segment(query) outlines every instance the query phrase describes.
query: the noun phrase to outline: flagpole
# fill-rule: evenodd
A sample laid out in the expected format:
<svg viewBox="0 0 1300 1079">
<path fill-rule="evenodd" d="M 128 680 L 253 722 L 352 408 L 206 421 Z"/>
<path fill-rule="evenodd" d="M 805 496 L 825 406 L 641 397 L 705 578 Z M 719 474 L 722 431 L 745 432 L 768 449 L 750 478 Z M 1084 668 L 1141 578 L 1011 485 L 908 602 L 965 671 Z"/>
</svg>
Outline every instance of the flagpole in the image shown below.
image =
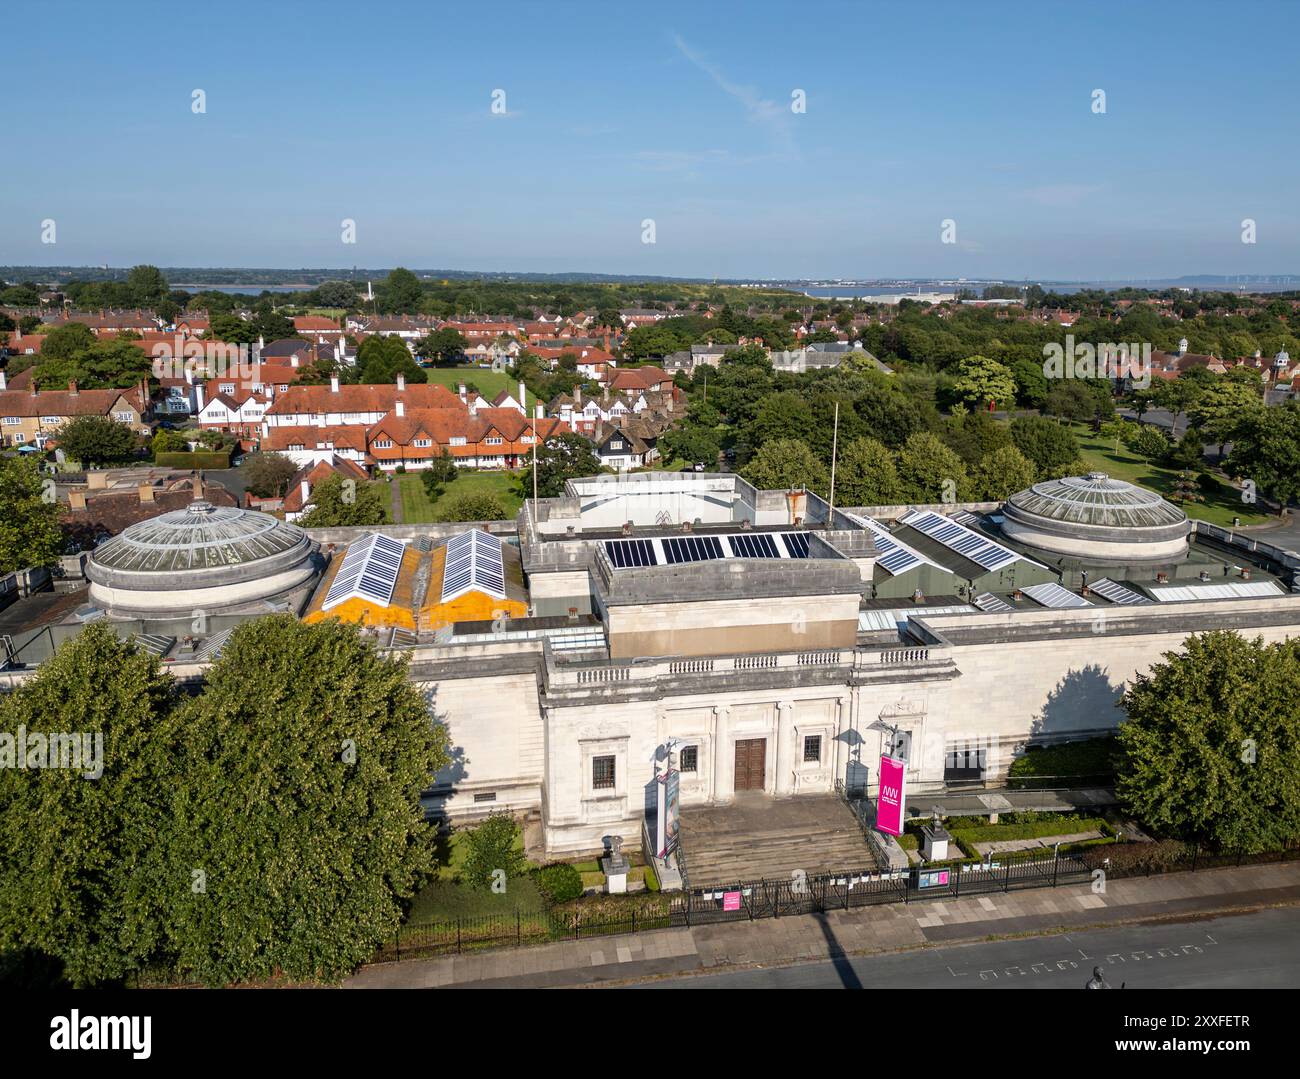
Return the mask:
<svg viewBox="0 0 1300 1079">
<path fill-rule="evenodd" d="M 833 437 L 832 462 L 830 489 L 829 511 L 827 523 L 827 529 L 833 527 L 833 519 L 835 499 L 835 488 L 837 455 L 838 419 L 839 405 L 837 400 L 835 403 Z"/>
</svg>

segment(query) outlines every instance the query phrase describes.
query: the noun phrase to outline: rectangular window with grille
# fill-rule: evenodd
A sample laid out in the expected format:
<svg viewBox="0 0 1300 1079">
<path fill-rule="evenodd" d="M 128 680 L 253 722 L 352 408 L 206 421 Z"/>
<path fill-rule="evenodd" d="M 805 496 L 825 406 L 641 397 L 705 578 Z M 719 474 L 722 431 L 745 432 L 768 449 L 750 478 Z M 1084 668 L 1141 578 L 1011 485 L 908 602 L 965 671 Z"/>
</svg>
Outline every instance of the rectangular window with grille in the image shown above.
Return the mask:
<svg viewBox="0 0 1300 1079">
<path fill-rule="evenodd" d="M 698 770 L 698 746 L 684 746 L 680 753 L 680 772 L 696 773 Z"/>
<path fill-rule="evenodd" d="M 487 793 L 476 793 L 474 796 L 475 803 L 492 803 L 496 801 L 497 796 L 495 792 L 491 792 Z"/>
<path fill-rule="evenodd" d="M 615 788 L 615 757 L 611 755 L 593 758 L 593 789 L 600 790 L 610 790 Z"/>
<path fill-rule="evenodd" d="M 821 756 L 821 747 L 822 739 L 820 735 L 811 735 L 804 738 L 803 755 L 803 761 L 806 763 L 819 763 Z"/>
</svg>

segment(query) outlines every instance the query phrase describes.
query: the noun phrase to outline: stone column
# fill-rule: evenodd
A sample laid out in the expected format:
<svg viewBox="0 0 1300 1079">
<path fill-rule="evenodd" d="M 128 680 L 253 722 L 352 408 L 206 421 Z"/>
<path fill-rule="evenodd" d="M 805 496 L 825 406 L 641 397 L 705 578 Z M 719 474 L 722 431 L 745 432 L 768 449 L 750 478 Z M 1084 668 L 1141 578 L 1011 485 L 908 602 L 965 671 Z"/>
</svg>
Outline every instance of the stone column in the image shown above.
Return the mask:
<svg viewBox="0 0 1300 1079">
<path fill-rule="evenodd" d="M 788 701 L 778 703 L 778 718 L 775 753 L 775 793 L 777 797 L 792 795 L 794 786 L 795 749 L 793 723 L 793 703 Z"/>
<path fill-rule="evenodd" d="M 846 783 L 847 767 L 850 754 L 849 737 L 849 732 L 846 721 L 847 711 L 843 698 L 836 700 L 836 716 L 834 746 L 834 760 L 832 782 L 832 790 L 835 783 Z"/>
<path fill-rule="evenodd" d="M 712 709 L 714 716 L 714 723 L 712 748 L 713 756 L 713 781 L 712 800 L 714 804 L 726 804 L 734 799 L 734 750 L 731 735 L 731 710 L 729 706 L 716 706 Z"/>
</svg>

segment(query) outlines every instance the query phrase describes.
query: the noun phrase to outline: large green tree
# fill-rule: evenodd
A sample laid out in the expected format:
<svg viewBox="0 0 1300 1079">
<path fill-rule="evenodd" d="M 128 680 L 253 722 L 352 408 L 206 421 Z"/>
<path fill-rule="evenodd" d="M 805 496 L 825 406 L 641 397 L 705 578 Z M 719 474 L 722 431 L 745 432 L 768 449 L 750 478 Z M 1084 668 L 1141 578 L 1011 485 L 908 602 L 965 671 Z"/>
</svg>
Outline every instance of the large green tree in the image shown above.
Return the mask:
<svg viewBox="0 0 1300 1079">
<path fill-rule="evenodd" d="M 974 355 L 963 360 L 956 366 L 953 390 L 959 399 L 974 408 L 984 408 L 991 404 L 997 407 L 1009 408 L 1015 404 L 1017 385 L 1013 372 L 1002 364 L 986 356 Z"/>
<path fill-rule="evenodd" d="M 169 293 L 169 287 L 165 277 L 156 266 L 145 264 L 135 266 L 129 271 L 126 284 L 134 303 L 142 307 L 154 307 L 166 299 Z"/>
<path fill-rule="evenodd" d="M 1059 474 L 1080 457 L 1077 440 L 1070 429 L 1042 417 L 1018 417 L 1010 423 L 1010 433 L 1013 441 L 1022 454 L 1033 463 L 1040 479 Z"/>
<path fill-rule="evenodd" d="M 388 485 L 377 482 L 359 482 L 333 474 L 316 485 L 311 492 L 311 508 L 297 523 L 303 527 L 367 526 L 386 523 L 389 519 L 388 506 L 392 503 Z"/>
<path fill-rule="evenodd" d="M 1014 494 L 1031 486 L 1035 479 L 1035 466 L 1012 445 L 1006 445 L 995 450 L 977 464 L 971 472 L 970 479 L 973 497 L 982 501 L 1001 501 Z"/>
<path fill-rule="evenodd" d="M 770 440 L 755 453 L 742 472 L 743 477 L 760 490 L 795 489 L 804 487 L 823 497 L 829 494 L 829 472 L 804 441 L 786 438 Z"/>
<path fill-rule="evenodd" d="M 171 850 L 171 931 L 179 971 L 211 985 L 281 975 L 294 979 L 337 978 L 368 958 L 402 921 L 402 908 L 433 864 L 432 833 L 419 798 L 450 760 L 446 734 L 399 659 L 388 658 L 361 638 L 358 627 L 332 620 L 309 626 L 290 616 L 271 616 L 243 624 L 231 636 L 209 673 L 204 691 L 178 711 L 184 737 L 180 763 L 188 779 L 177 787 L 171 815 L 176 838 Z"/>
<path fill-rule="evenodd" d="M 67 457 L 86 467 L 93 467 L 126 461 L 133 457 L 135 446 L 135 434 L 129 426 L 106 416 L 85 415 L 74 418 L 59 428 L 55 435 L 59 447 Z"/>
<path fill-rule="evenodd" d="M 928 432 L 921 432 L 911 436 L 900 450 L 898 460 L 898 478 L 903 498 L 911 503 L 930 504 L 965 500 L 969 495 L 969 481 L 966 468 L 961 458 L 935 435 Z"/>
<path fill-rule="evenodd" d="M 97 339 L 91 329 L 82 322 L 69 322 L 56 326 L 44 335 L 41 345 L 40 361 L 63 360 L 72 360 L 95 344 Z"/>
<path fill-rule="evenodd" d="M 1300 495 L 1300 404 L 1293 400 L 1282 406 L 1253 411 L 1245 417 L 1237 430 L 1228 464 L 1230 474 L 1254 483 L 1255 488 L 1277 499 L 1280 511 Z"/>
<path fill-rule="evenodd" d="M 468 342 L 458 330 L 444 327 L 426 334 L 416 344 L 416 355 L 440 367 L 455 366 L 463 361 Z"/>
<path fill-rule="evenodd" d="M 398 375 L 403 375 L 408 382 L 426 382 L 426 374 L 419 366 L 401 337 L 373 335 L 364 339 L 357 351 L 356 364 L 358 372 L 357 382 L 368 384 L 395 383 Z"/>
<path fill-rule="evenodd" d="M 64 542 L 59 522 L 60 510 L 51 481 L 48 488 L 35 462 L 20 457 L 0 459 L 0 542 L 0 574 L 31 567 L 47 567 L 55 564 L 62 551 Z"/>
<path fill-rule="evenodd" d="M 404 267 L 397 267 L 391 271 L 387 277 L 378 287 L 378 304 L 382 312 L 396 314 L 418 312 L 422 294 L 422 288 L 419 280 L 414 273 Z"/>
<path fill-rule="evenodd" d="M 285 496 L 288 483 L 298 470 L 298 466 L 289 458 L 279 453 L 258 452 L 248 455 L 240 464 L 240 471 L 246 480 L 247 488 L 254 495 L 266 498 Z"/>
<path fill-rule="evenodd" d="M 172 818 L 168 802 L 179 787 L 173 684 L 154 656 L 123 641 L 104 623 L 91 624 L 40 667 L 34 677 L 0 701 L 0 952 L 25 951 L 61 962 L 65 979 L 78 987 L 119 982 L 166 948 L 163 931 L 169 908 L 162 853 Z M 78 735 L 91 752 L 82 756 L 79 768 L 20 768 L 3 759 L 6 744 L 12 754 L 20 726 L 26 730 L 29 755 L 34 733 Z M 96 738 L 103 755 L 94 761 Z"/>
<path fill-rule="evenodd" d="M 536 453 L 537 490 L 539 498 L 550 498 L 562 496 L 566 482 L 571 479 L 597 475 L 602 467 L 590 441 L 577 433 L 563 433 L 543 440 Z M 525 498 L 531 498 L 533 493 L 532 456 L 518 479 L 519 491 Z"/>
<path fill-rule="evenodd" d="M 852 440 L 844 448 L 837 463 L 835 496 L 837 505 L 850 506 L 892 505 L 898 501 L 901 491 L 894 455 L 884 444 L 875 439 L 865 437 Z"/>
<path fill-rule="evenodd" d="M 1300 646 L 1294 640 L 1266 646 L 1260 639 L 1250 641 L 1229 630 L 1188 637 L 1181 652 L 1170 652 L 1147 673 L 1138 675 L 1121 700 L 1128 717 L 1118 731 L 1123 760 L 1117 771 L 1117 794 L 1140 825 L 1157 835 L 1177 838 L 1227 851 L 1252 852 L 1275 847 L 1300 835 L 1300 658 Z"/>
<path fill-rule="evenodd" d="M 1210 383 L 1188 410 L 1188 421 L 1203 440 L 1217 444 L 1222 452 L 1223 445 L 1233 439 L 1237 431 L 1242 428 L 1246 420 L 1264 408 L 1257 380 L 1244 381 L 1224 376 Z"/>
</svg>

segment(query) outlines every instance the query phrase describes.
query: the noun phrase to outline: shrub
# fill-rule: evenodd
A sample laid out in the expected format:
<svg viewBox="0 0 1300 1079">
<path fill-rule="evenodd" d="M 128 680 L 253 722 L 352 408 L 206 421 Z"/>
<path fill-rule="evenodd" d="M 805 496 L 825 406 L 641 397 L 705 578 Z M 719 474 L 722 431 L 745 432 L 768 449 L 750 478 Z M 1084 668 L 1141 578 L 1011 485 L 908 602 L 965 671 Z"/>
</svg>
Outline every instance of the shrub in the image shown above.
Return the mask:
<svg viewBox="0 0 1300 1079">
<path fill-rule="evenodd" d="M 508 514 L 500 498 L 492 492 L 471 490 L 449 496 L 442 505 L 438 517 L 441 522 L 465 522 L 503 520 L 507 518 Z"/>
<path fill-rule="evenodd" d="M 517 845 L 521 835 L 518 823 L 510 814 L 498 813 L 490 816 L 467 833 L 465 840 L 468 850 L 462 869 L 462 879 L 473 887 L 487 889 L 495 882 L 497 870 L 503 871 L 507 879 L 523 876 L 527 868 L 526 859 Z"/>
<path fill-rule="evenodd" d="M 535 883 L 542 896 L 552 903 L 563 903 L 577 898 L 583 894 L 584 890 L 582 875 L 575 866 L 565 863 L 557 863 L 535 869 L 532 874 Z"/>
<path fill-rule="evenodd" d="M 1151 460 L 1161 459 L 1174 445 L 1165 433 L 1152 425 L 1144 424 L 1137 427 L 1125 440 L 1126 446 L 1134 453 Z"/>
<path fill-rule="evenodd" d="M 160 466 L 187 469 L 228 469 L 230 465 L 228 452 L 165 452 L 155 455 L 155 463 Z"/>
</svg>

